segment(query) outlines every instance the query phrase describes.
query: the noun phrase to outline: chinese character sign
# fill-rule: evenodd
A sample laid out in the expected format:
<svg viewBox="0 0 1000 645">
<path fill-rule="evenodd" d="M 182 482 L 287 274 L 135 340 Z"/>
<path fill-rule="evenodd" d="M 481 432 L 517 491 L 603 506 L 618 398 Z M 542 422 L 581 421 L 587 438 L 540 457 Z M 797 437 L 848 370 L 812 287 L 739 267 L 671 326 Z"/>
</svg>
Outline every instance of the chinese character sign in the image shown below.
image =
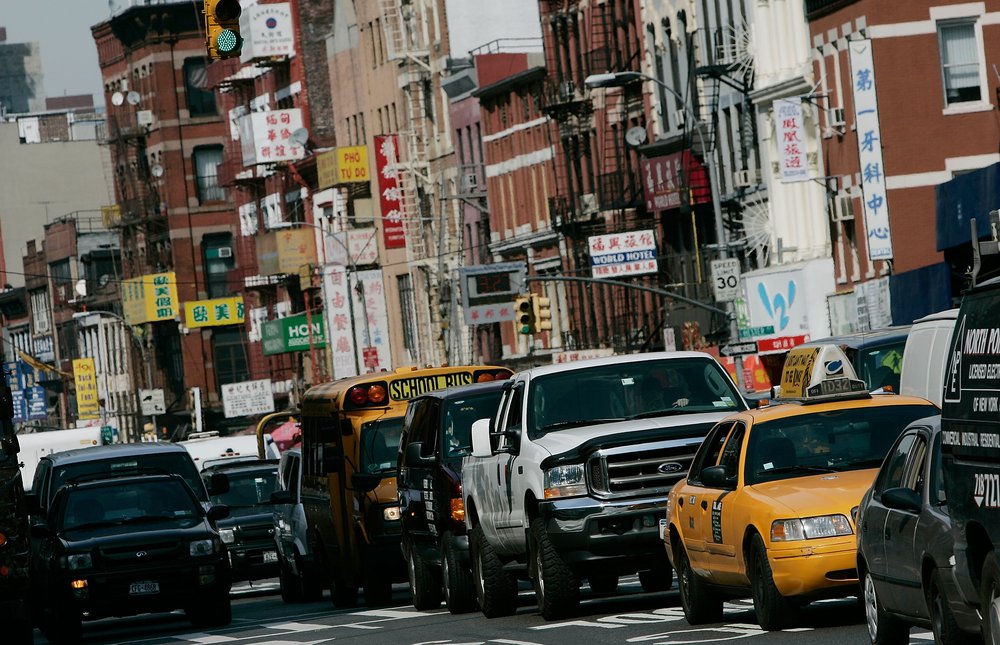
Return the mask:
<svg viewBox="0 0 1000 645">
<path fill-rule="evenodd" d="M 303 128 L 301 108 L 290 109 L 253 112 L 240 118 L 240 130 L 242 154 L 244 166 L 302 159 L 305 152 L 302 142 L 293 139 L 292 134 Z"/>
<path fill-rule="evenodd" d="M 355 359 L 355 347 L 347 271 L 343 266 L 328 265 L 323 267 L 324 293 L 327 300 L 324 307 L 328 341 L 333 362 L 333 374 L 336 379 L 358 375 Z"/>
<path fill-rule="evenodd" d="M 355 280 L 361 283 L 363 289 L 351 288 L 354 299 L 354 309 L 356 337 L 357 346 L 363 348 L 376 348 L 378 356 L 377 364 L 379 368 L 392 369 L 392 362 L 390 350 L 388 317 L 383 279 L 381 270 L 371 270 L 354 273 Z"/>
<path fill-rule="evenodd" d="M 78 418 L 82 420 L 87 419 L 97 419 L 100 415 L 100 408 L 95 363 L 93 358 L 73 359 L 73 368 Z"/>
<path fill-rule="evenodd" d="M 122 303 L 124 316 L 130 325 L 173 319 L 177 316 L 178 308 L 177 281 L 175 272 L 151 274 L 122 281 Z"/>
<path fill-rule="evenodd" d="M 275 411 L 273 390 L 270 378 L 261 380 L 249 381 L 221 385 L 225 418 L 263 414 Z"/>
<path fill-rule="evenodd" d="M 685 151 L 668 155 L 641 160 L 641 174 L 647 211 L 654 212 L 681 207 L 684 200 L 684 193 L 687 193 L 689 204 L 698 204 L 711 202 L 711 194 L 709 181 L 705 167 L 699 163 L 689 151 Z"/>
<path fill-rule="evenodd" d="M 381 209 L 384 242 L 386 249 L 405 248 L 406 244 L 402 195 L 402 188 L 400 180 L 398 150 L 398 136 L 394 135 L 377 135 L 374 140 L 379 191 L 379 201 Z"/>
<path fill-rule="evenodd" d="M 780 173 L 782 183 L 790 183 L 811 180 L 807 161 L 806 136 L 803 121 L 803 113 L 801 99 L 775 100 L 773 106 Z"/>
<path fill-rule="evenodd" d="M 245 38 L 241 53 L 240 61 L 244 63 L 257 58 L 268 58 L 276 56 L 291 56 L 295 54 L 295 32 L 289 3 L 275 3 L 271 4 L 257 4 L 245 8 L 240 16 L 240 29 Z"/>
<path fill-rule="evenodd" d="M 655 239 L 652 229 L 588 237 L 591 260 L 592 274 L 594 278 L 603 278 L 654 273 L 658 271 Z"/>
<path fill-rule="evenodd" d="M 872 49 L 872 41 L 868 39 L 850 41 L 850 55 L 856 130 L 858 145 L 868 253 L 871 260 L 889 260 L 893 258 L 886 184 L 884 171 Z"/>
<path fill-rule="evenodd" d="M 196 301 L 184 302 L 185 318 L 185 324 L 189 328 L 240 324 L 244 324 L 244 304 L 242 296 L 235 297 Z"/>
</svg>

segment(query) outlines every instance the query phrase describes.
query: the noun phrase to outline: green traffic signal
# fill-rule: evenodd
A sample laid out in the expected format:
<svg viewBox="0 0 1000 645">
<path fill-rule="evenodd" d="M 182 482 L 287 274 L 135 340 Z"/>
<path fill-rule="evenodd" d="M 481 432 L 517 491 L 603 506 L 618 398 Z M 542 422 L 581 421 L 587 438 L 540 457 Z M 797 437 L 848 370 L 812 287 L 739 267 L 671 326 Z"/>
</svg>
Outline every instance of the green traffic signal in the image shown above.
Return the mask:
<svg viewBox="0 0 1000 645">
<path fill-rule="evenodd" d="M 517 321 L 519 326 L 518 332 L 524 335 L 533 334 L 535 330 L 535 325 L 534 308 L 530 296 L 519 296 L 516 300 Z"/>
<path fill-rule="evenodd" d="M 229 29 L 225 29 L 220 32 L 216 39 L 216 50 L 222 53 L 229 53 L 236 50 L 240 43 L 240 37 L 233 31 Z"/>
</svg>

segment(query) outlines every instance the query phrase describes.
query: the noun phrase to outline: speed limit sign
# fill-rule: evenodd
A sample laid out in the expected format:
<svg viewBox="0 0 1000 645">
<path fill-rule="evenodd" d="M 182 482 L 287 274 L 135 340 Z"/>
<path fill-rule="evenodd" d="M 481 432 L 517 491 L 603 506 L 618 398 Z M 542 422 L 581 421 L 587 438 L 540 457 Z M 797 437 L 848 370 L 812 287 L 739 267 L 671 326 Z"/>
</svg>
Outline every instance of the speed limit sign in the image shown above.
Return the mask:
<svg viewBox="0 0 1000 645">
<path fill-rule="evenodd" d="M 740 264 L 738 259 L 731 258 L 711 261 L 711 276 L 715 298 L 717 302 L 726 302 L 736 300 L 739 295 L 740 273 Z"/>
</svg>

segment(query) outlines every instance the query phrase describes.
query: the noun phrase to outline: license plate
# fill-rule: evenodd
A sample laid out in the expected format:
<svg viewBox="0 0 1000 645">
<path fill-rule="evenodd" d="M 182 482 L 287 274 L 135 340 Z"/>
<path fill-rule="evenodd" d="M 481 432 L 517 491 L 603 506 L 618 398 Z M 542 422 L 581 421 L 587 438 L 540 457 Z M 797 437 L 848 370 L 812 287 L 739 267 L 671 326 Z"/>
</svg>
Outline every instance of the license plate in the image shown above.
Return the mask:
<svg viewBox="0 0 1000 645">
<path fill-rule="evenodd" d="M 160 590 L 159 583 L 155 581 L 143 581 L 139 582 L 131 583 L 129 590 L 130 595 L 146 595 L 159 593 Z"/>
<path fill-rule="evenodd" d="M 278 556 L 276 551 L 265 551 L 263 554 L 263 561 L 266 565 L 266 563 L 278 563 Z"/>
</svg>

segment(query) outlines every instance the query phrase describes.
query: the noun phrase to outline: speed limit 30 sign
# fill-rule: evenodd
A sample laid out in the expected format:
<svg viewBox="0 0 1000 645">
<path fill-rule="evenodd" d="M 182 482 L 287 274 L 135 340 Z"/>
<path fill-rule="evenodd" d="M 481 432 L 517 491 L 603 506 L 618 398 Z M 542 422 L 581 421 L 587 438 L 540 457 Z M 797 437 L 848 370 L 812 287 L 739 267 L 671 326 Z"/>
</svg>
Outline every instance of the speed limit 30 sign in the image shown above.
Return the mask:
<svg viewBox="0 0 1000 645">
<path fill-rule="evenodd" d="M 715 260 L 711 262 L 711 274 L 715 300 L 719 302 L 727 302 L 735 300 L 739 297 L 740 269 L 739 259 L 734 258 Z"/>
</svg>

